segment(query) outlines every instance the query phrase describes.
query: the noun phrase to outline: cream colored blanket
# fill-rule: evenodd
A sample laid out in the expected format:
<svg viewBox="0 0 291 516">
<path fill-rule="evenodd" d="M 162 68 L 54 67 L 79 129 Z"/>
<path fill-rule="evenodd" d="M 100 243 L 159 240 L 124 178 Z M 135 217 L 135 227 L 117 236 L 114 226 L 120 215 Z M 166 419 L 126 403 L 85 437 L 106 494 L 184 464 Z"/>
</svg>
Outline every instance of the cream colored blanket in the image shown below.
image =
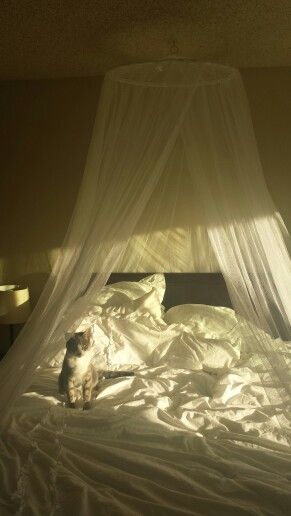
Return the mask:
<svg viewBox="0 0 291 516">
<path fill-rule="evenodd" d="M 57 369 L 39 369 L 32 387 L 19 401 L 13 410 L 10 422 L 1 444 L 1 477 L 0 514 L 51 515 L 177 515 L 184 514 L 213 516 L 266 515 L 286 516 L 291 513 L 291 452 L 288 439 L 288 407 L 270 404 L 272 384 L 264 388 L 253 367 L 256 356 L 242 358 L 237 365 L 224 373 L 212 374 L 206 372 L 169 368 L 165 363 L 153 368 L 140 366 L 133 378 L 104 381 L 97 397 L 94 409 L 86 412 L 64 408 L 56 391 Z"/>
</svg>

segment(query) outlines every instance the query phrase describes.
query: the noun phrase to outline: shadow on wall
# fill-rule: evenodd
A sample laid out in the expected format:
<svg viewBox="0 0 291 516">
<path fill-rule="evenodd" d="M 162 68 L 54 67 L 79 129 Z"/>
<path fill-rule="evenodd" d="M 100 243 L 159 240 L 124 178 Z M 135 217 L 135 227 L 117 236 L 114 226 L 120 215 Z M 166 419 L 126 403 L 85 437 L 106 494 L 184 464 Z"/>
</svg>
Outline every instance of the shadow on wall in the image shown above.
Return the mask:
<svg viewBox="0 0 291 516">
<path fill-rule="evenodd" d="M 4 268 L 0 269 L 0 282 L 17 281 L 17 267 L 20 274 L 50 272 L 51 263 L 47 256 L 49 250 L 57 248 L 61 246 L 71 215 L 81 180 L 93 125 L 102 81 L 102 76 L 97 78 L 4 82 L 0 83 L 0 148 L 1 162 L 0 191 L 6 194 L 1 196 L 0 210 L 1 258 L 5 260 Z"/>
<path fill-rule="evenodd" d="M 61 246 L 71 215 L 82 176 L 102 82 L 102 77 L 95 78 L 28 81 L 0 81 L 0 152 L 1 158 L 0 191 L 2 192 L 0 206 L 0 284 L 23 283 L 29 287 L 32 307 L 35 305 L 50 273 L 54 258 L 54 250 Z M 9 344 L 9 329 L 5 326 L 0 327 L 0 348 L 5 347 Z M 15 327 L 15 334 L 20 329 Z"/>
<path fill-rule="evenodd" d="M 50 272 L 55 253 L 60 248 L 71 216 L 83 172 L 100 90 L 102 77 L 53 80 L 1 82 L 0 87 L 0 143 L 1 161 L 0 190 L 5 192 L 0 201 L 0 283 L 26 282 L 30 288 L 33 305 L 36 301 Z M 267 172 L 267 180 L 279 208 L 288 224 L 289 206 L 287 174 L 290 153 L 287 135 L 290 120 L 287 101 L 291 77 L 289 69 L 274 70 L 243 70 L 243 78 L 246 85 L 264 168 Z M 167 249 L 171 238 L 166 241 L 163 234 L 155 234 L 156 231 L 169 226 L 174 218 L 176 227 L 184 228 L 193 199 L 189 196 L 190 188 L 179 192 L 179 175 L 176 170 L 171 176 L 171 181 L 165 185 L 164 195 L 167 200 L 171 194 L 176 207 L 175 217 L 156 202 L 161 190 L 157 185 L 156 196 L 145 213 L 147 228 L 153 237 Z M 137 235 L 141 235 L 145 228 L 143 219 L 138 225 Z M 180 233 L 176 233 L 177 245 L 183 247 L 183 241 Z M 276 125 L 276 131 L 269 122 L 268 108 Z M 199 222 L 199 210 L 195 209 L 195 221 Z M 153 204 L 155 208 L 155 222 L 151 216 Z M 146 269 L 152 270 L 150 259 Z"/>
</svg>

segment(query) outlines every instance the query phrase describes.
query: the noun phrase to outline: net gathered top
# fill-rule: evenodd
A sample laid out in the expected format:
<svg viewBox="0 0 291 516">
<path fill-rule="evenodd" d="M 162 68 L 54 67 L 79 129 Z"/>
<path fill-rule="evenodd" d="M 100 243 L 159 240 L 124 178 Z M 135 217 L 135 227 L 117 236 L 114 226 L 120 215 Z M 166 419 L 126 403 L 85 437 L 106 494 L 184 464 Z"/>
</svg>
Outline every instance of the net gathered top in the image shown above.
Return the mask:
<svg viewBox="0 0 291 516">
<path fill-rule="evenodd" d="M 214 84 L 226 82 L 235 76 L 237 70 L 228 66 L 202 62 L 197 62 L 183 58 L 175 58 L 171 57 L 158 61 L 121 66 L 107 72 L 106 77 L 115 82 L 136 86 L 151 87 L 185 88 L 186 89 L 197 88 L 197 78 L 200 85 L 205 84 Z"/>
</svg>

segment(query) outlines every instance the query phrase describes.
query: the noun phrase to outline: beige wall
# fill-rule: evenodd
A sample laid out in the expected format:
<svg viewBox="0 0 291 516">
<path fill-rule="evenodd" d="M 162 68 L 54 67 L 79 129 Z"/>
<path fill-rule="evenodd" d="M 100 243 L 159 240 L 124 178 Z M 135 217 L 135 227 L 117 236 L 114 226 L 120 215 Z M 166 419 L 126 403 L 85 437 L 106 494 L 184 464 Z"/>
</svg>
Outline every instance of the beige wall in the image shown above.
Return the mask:
<svg viewBox="0 0 291 516">
<path fill-rule="evenodd" d="M 287 68 L 253 68 L 241 70 L 248 97 L 259 150 L 267 184 L 272 197 L 291 234 L 291 201 L 290 197 L 291 191 L 291 67 Z"/>
<path fill-rule="evenodd" d="M 34 302 L 38 297 L 50 268 L 50 262 L 54 250 L 60 246 L 72 211 L 82 174 L 101 83 L 101 78 L 83 78 L 77 79 L 7 82 L 0 83 L 1 128 L 0 149 L 1 163 L 0 244 L 1 282 L 28 281 Z M 275 68 L 271 69 L 244 69 L 243 76 L 249 99 L 259 148 L 269 190 L 286 223 L 291 231 L 291 204 L 289 200 L 291 183 L 290 165 L 291 161 L 291 104 L 290 100 L 291 82 L 291 68 Z"/>
<path fill-rule="evenodd" d="M 41 81 L 0 82 L 0 161 L 1 165 L 0 242 L 0 282 L 29 281 L 34 299 L 38 297 L 50 267 L 51 253 L 61 245 L 71 214 L 82 175 L 102 79 L 98 78 Z"/>
</svg>

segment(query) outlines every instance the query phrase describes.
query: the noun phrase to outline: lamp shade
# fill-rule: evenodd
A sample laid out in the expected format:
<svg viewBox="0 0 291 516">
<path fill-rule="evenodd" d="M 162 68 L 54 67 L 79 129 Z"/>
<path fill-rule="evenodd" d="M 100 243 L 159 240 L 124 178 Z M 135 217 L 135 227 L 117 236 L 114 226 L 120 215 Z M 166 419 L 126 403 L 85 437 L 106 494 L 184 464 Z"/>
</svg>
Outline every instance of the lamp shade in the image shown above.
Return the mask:
<svg viewBox="0 0 291 516">
<path fill-rule="evenodd" d="M 28 287 L 17 285 L 0 285 L 0 324 L 20 324 L 26 322 L 31 312 Z"/>
</svg>

